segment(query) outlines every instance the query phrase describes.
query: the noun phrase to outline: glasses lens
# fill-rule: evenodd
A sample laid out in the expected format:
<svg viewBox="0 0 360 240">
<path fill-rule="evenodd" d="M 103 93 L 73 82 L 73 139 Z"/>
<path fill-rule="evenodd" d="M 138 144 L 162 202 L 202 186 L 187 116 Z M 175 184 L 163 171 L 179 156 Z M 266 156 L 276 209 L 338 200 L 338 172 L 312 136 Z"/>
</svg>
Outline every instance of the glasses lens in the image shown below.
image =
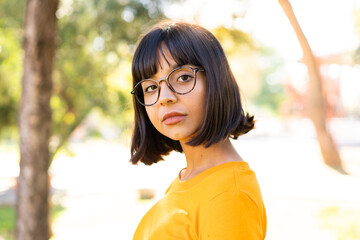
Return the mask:
<svg viewBox="0 0 360 240">
<path fill-rule="evenodd" d="M 169 83 L 172 87 L 177 93 L 184 94 L 189 92 L 194 88 L 195 82 L 195 72 L 193 69 L 189 68 L 180 68 L 171 73 L 169 77 Z"/>
<path fill-rule="evenodd" d="M 183 67 L 178 69 L 177 69 L 171 73 L 168 77 L 168 81 L 170 89 L 175 92 L 179 94 L 184 94 L 188 93 L 193 90 L 196 82 L 196 74 L 197 70 L 189 67 Z M 147 79 L 141 81 L 134 89 L 134 93 L 137 100 L 143 105 L 148 106 L 155 104 L 159 98 L 159 87 L 160 89 L 159 82 L 151 79 Z M 163 78 L 160 82 L 164 80 Z"/>
<path fill-rule="evenodd" d="M 145 105 L 151 105 L 155 103 L 157 101 L 158 97 L 158 90 L 159 86 L 157 82 L 152 80 L 144 80 L 136 87 L 135 91 L 135 95 L 138 101 Z"/>
</svg>

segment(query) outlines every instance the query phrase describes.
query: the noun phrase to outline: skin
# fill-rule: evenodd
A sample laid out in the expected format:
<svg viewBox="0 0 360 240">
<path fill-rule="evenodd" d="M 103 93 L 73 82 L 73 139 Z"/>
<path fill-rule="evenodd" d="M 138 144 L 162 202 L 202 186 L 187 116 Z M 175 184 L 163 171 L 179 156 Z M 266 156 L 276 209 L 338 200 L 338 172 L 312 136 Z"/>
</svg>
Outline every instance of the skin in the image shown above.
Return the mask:
<svg viewBox="0 0 360 240">
<path fill-rule="evenodd" d="M 199 71 L 196 76 L 196 83 L 195 87 L 190 93 L 183 95 L 179 95 L 171 91 L 167 86 L 165 81 L 161 82 L 161 90 L 158 102 L 154 105 L 145 108 L 151 122 L 158 131 L 171 139 L 180 141 L 187 163 L 187 167 L 180 172 L 180 180 L 185 181 L 191 179 L 200 173 L 210 168 L 227 162 L 238 161 L 243 161 L 228 139 L 212 145 L 206 149 L 204 146 L 190 146 L 186 144 L 196 133 L 201 127 L 204 121 L 205 115 L 205 107 L 207 83 L 205 73 Z M 150 78 L 157 80 L 166 76 L 176 65 L 168 50 L 164 47 L 163 49 L 166 60 L 160 53 L 160 65 L 156 74 Z M 178 123 L 169 125 L 163 121 L 163 115 L 170 112 L 178 112 L 185 115 Z"/>
</svg>

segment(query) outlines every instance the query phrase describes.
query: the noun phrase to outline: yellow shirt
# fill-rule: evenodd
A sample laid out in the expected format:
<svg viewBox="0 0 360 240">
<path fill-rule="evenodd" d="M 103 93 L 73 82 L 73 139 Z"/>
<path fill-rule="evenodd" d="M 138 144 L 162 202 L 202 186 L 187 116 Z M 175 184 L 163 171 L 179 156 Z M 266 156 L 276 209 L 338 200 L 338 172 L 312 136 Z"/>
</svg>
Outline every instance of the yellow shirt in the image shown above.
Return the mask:
<svg viewBox="0 0 360 240">
<path fill-rule="evenodd" d="M 224 240 L 233 240 L 237 239 L 252 240 L 259 240 L 265 238 L 266 230 L 266 214 L 264 205 L 259 186 L 254 172 L 251 170 L 246 162 L 229 162 L 208 169 L 189 180 L 185 181 L 180 181 L 179 176 L 174 180 L 166 192 L 164 197 L 151 208 L 142 219 L 135 232 L 133 240 Z"/>
</svg>

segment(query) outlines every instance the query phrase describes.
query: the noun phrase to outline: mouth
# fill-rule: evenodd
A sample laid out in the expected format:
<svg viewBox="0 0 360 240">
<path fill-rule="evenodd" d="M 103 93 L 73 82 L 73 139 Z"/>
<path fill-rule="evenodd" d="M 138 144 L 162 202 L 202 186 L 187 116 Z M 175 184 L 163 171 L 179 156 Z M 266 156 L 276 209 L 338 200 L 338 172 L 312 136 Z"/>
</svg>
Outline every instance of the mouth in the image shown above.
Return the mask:
<svg viewBox="0 0 360 240">
<path fill-rule="evenodd" d="M 162 121 L 165 125 L 173 125 L 178 123 L 182 121 L 186 118 L 186 114 L 181 113 L 177 112 L 169 112 L 171 113 L 167 113 L 163 116 Z"/>
</svg>

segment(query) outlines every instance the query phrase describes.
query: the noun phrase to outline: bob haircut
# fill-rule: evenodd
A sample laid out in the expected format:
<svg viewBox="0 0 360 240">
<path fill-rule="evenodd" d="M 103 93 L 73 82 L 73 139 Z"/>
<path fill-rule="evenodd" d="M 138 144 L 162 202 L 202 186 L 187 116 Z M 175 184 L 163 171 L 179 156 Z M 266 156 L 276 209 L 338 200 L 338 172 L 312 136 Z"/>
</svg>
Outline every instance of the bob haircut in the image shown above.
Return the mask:
<svg viewBox="0 0 360 240">
<path fill-rule="evenodd" d="M 236 139 L 241 135 L 246 133 L 254 128 L 254 117 L 244 113 L 241 102 L 239 88 L 233 75 L 222 47 L 213 34 L 201 26 L 182 22 L 162 22 L 154 27 L 140 39 L 133 58 L 132 67 L 133 87 L 139 82 L 156 74 L 159 66 L 160 52 L 164 57 L 163 47 L 167 48 L 175 62 L 180 66 L 185 65 L 192 65 L 203 68 L 205 71 L 207 82 L 206 105 L 204 121 L 200 129 L 187 144 L 193 146 L 204 145 L 208 147 L 215 143 L 230 137 Z M 179 141 L 172 140 L 158 132 L 152 124 L 146 112 L 145 107 L 138 103 L 133 96 L 133 102 L 135 113 L 135 125 L 133 131 L 131 150 L 131 163 L 136 164 L 140 161 L 147 165 L 150 165 L 164 159 L 162 157 L 174 150 L 179 152 L 183 151 Z"/>
</svg>

